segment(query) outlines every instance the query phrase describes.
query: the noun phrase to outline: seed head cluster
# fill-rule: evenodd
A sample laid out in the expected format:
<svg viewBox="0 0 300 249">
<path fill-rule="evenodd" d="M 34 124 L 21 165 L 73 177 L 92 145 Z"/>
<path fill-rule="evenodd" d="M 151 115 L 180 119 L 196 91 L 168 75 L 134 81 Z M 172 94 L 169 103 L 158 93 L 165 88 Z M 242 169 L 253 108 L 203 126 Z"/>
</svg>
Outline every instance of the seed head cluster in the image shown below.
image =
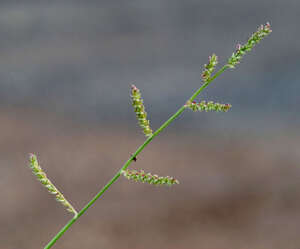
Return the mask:
<svg viewBox="0 0 300 249">
<path fill-rule="evenodd" d="M 267 22 L 265 25 L 260 25 L 257 31 L 254 33 L 252 35 L 244 45 L 238 44 L 237 43 L 236 50 L 229 59 L 227 65 L 229 68 L 233 68 L 240 62 L 242 58 L 245 53 L 251 51 L 253 47 L 257 44 L 266 36 L 272 32 L 271 28 L 270 23 Z"/>
<path fill-rule="evenodd" d="M 146 113 L 142 98 L 141 99 L 141 94 L 139 89 L 134 85 L 132 85 L 131 88 L 131 94 L 132 104 L 134 108 L 135 113 L 138 120 L 139 124 L 143 130 L 144 133 L 146 137 L 149 137 L 153 135 L 152 130 L 150 127 L 150 123 L 148 119 L 147 121 L 147 113 Z"/>
<path fill-rule="evenodd" d="M 126 169 L 121 172 L 123 176 L 130 180 L 135 180 L 133 181 L 145 183 L 146 182 L 150 184 L 159 185 L 166 185 L 170 186 L 175 184 L 179 184 L 179 181 L 172 177 L 168 176 L 164 176 L 164 177 L 156 175 L 152 175 L 151 173 L 146 173 L 142 170 L 138 171 L 136 170 L 132 170 Z"/>
<path fill-rule="evenodd" d="M 202 101 L 198 103 L 194 101 L 187 101 L 185 107 L 190 109 L 194 111 L 200 111 L 200 112 L 204 111 L 208 112 L 209 111 L 223 112 L 227 112 L 231 107 L 231 105 L 229 104 L 225 104 L 215 103 L 211 101 L 205 102 L 207 101 Z"/>
<path fill-rule="evenodd" d="M 201 75 L 202 79 L 204 83 L 208 81 L 210 79 L 211 75 L 215 69 L 215 68 L 218 63 L 218 58 L 215 54 L 211 54 L 213 55 L 209 56 L 209 60 L 208 64 L 206 64 L 204 65 L 204 69 Z"/>
<path fill-rule="evenodd" d="M 29 166 L 32 170 L 33 173 L 37 178 L 47 189 L 51 194 L 55 195 L 56 200 L 66 207 L 67 210 L 75 215 L 77 215 L 77 212 L 73 207 L 67 200 L 63 195 L 47 177 L 46 173 L 43 171 L 38 162 L 36 155 L 32 154 L 30 154 L 29 157 Z"/>
</svg>

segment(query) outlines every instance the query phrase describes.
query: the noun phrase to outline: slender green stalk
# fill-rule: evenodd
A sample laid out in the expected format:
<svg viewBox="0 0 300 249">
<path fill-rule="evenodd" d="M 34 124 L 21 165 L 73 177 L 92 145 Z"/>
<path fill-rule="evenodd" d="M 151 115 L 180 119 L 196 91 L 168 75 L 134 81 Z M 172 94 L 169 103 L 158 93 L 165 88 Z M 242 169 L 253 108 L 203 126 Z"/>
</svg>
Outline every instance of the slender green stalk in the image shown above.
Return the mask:
<svg viewBox="0 0 300 249">
<path fill-rule="evenodd" d="M 179 108 L 175 114 L 174 114 L 154 132 L 153 135 L 148 138 L 131 156 L 126 162 L 123 166 L 107 184 L 95 195 L 93 199 L 89 202 L 64 226 L 43 249 L 48 249 L 52 247 L 56 242 L 70 227 L 80 216 L 84 214 L 89 207 L 92 206 L 97 199 L 102 196 L 102 195 L 120 176 L 122 171 L 127 169 L 128 167 L 134 159 L 152 140 L 155 137 L 161 132 L 172 122 L 186 109 L 184 104 L 183 106 Z M 216 72 L 214 76 L 210 78 L 192 95 L 189 101 L 193 101 L 210 83 L 224 72 L 229 67 L 226 65 Z"/>
</svg>

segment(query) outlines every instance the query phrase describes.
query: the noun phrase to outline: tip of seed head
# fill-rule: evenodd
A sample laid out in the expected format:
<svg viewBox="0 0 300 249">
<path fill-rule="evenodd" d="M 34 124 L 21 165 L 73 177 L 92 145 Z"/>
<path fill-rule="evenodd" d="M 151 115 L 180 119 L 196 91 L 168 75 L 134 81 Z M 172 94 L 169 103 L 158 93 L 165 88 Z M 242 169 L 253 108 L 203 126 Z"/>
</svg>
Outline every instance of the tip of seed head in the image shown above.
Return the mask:
<svg viewBox="0 0 300 249">
<path fill-rule="evenodd" d="M 236 50 L 240 50 L 242 46 L 239 42 L 236 46 Z"/>
<path fill-rule="evenodd" d="M 138 91 L 138 89 L 133 83 L 131 86 L 131 90 L 134 91 Z"/>
<path fill-rule="evenodd" d="M 32 153 L 29 153 L 29 158 L 32 159 L 36 156 Z"/>
</svg>

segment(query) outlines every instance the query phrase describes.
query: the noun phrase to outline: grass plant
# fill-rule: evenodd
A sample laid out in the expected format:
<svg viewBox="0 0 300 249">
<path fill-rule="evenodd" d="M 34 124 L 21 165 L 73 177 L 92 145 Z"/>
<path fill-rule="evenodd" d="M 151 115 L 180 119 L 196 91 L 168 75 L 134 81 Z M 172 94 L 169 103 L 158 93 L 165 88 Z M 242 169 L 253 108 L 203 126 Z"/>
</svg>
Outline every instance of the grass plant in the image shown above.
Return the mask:
<svg viewBox="0 0 300 249">
<path fill-rule="evenodd" d="M 261 25 L 256 32 L 252 34 L 252 35 L 244 45 L 237 44 L 236 49 L 230 57 L 225 65 L 213 74 L 218 63 L 218 57 L 213 53 L 209 58 L 208 64 L 205 64 L 201 76 L 202 80 L 202 84 L 184 104 L 166 121 L 155 131 L 153 132 L 150 125 L 141 95 L 140 90 L 134 85 L 131 86 L 131 97 L 132 103 L 139 125 L 142 129 L 144 134 L 147 138 L 144 142 L 130 157 L 105 186 L 78 212 L 73 207 L 70 203 L 48 178 L 40 166 L 35 155 L 31 153 L 29 159 L 31 168 L 34 174 L 43 185 L 47 188 L 50 193 L 54 194 L 57 200 L 70 212 L 74 214 L 73 218 L 54 236 L 44 248 L 45 249 L 51 248 L 56 242 L 73 224 L 77 220 L 86 212 L 105 191 L 109 189 L 112 184 L 121 176 L 127 177 L 127 179 L 155 185 L 164 185 L 171 186 L 175 184 L 179 184 L 179 181 L 172 177 L 166 175 L 165 177 L 146 173 L 142 170 L 127 169 L 133 161 L 136 161 L 136 157 L 141 153 L 152 140 L 158 135 L 172 122 L 187 109 L 190 109 L 194 111 L 209 111 L 226 112 L 231 108 L 231 104 L 222 104 L 204 101 L 196 102 L 195 100 L 202 91 L 226 70 L 234 68 L 239 64 L 243 56 L 248 52 L 266 36 L 271 33 L 271 28 L 269 22 L 264 25 Z"/>
</svg>

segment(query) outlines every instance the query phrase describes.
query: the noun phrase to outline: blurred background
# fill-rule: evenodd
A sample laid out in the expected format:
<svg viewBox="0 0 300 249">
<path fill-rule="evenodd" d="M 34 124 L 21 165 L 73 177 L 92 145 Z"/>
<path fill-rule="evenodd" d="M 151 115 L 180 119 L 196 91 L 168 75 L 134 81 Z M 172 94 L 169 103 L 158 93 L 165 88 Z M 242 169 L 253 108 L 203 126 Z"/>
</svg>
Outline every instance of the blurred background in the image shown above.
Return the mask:
<svg viewBox="0 0 300 249">
<path fill-rule="evenodd" d="M 234 50 L 237 43 L 242 43 L 263 23 L 270 22 L 273 32 L 242 60 L 236 69 L 227 71 L 199 96 L 199 100 L 209 100 L 233 104 L 229 113 L 194 113 L 187 111 L 150 144 L 131 167 L 163 175 L 173 175 L 182 183 L 171 188 L 134 183 L 122 178 L 61 238 L 53 248 L 158 249 L 221 249 L 250 248 L 295 249 L 300 247 L 300 160 L 299 69 L 300 63 L 299 28 L 300 4 L 299 0 L 254 0 L 250 1 L 232 0 L 214 0 L 64 1 L 47 1 L 0 1 L 0 234 L 0 249 L 42 248 L 71 217 L 35 179 L 28 167 L 28 152 L 36 153 L 44 170 L 56 185 L 78 210 L 82 208 L 113 175 L 145 139 L 138 125 L 130 103 L 129 87 L 132 82 L 141 90 L 153 130 L 157 127 L 179 108 L 200 84 L 200 73 L 210 54 L 216 53 L 222 66 Z"/>
</svg>

